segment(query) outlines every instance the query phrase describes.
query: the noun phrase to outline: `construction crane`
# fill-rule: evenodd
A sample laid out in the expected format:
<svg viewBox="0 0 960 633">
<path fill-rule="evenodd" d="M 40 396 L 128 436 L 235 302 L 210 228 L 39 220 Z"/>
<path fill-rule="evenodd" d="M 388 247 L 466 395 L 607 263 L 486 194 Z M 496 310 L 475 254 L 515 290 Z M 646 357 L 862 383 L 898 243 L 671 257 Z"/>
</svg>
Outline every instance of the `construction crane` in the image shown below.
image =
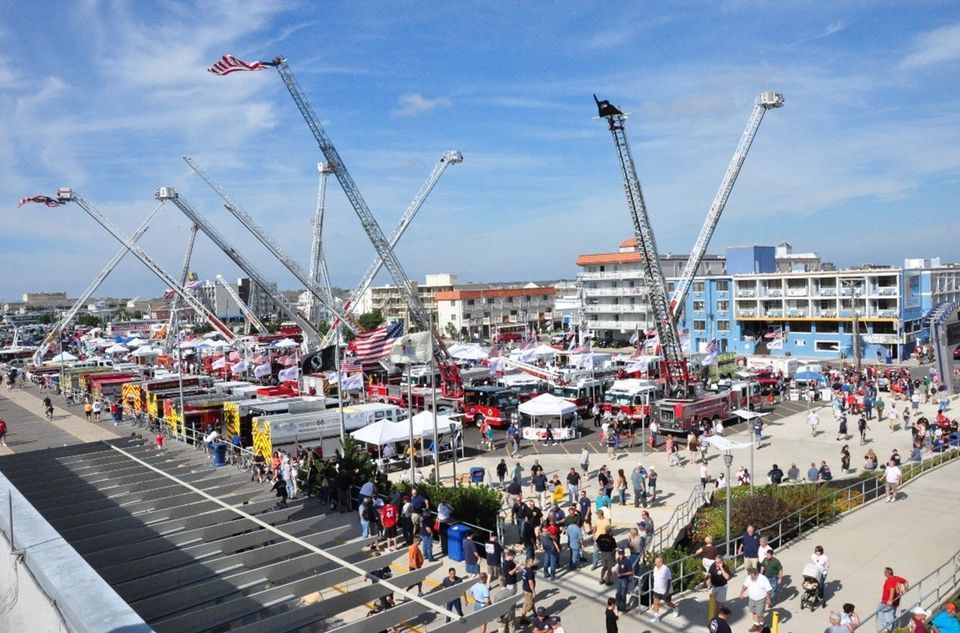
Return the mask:
<svg viewBox="0 0 960 633">
<path fill-rule="evenodd" d="M 218 274 L 216 280 L 238 306 L 241 312 L 250 324 L 261 333 L 269 333 L 269 330 L 246 303 L 242 301 L 238 294 L 222 276 Z"/>
<path fill-rule="evenodd" d="M 462 382 L 457 365 L 450 355 L 446 347 L 432 326 L 431 320 L 418 295 L 413 289 L 408 277 L 390 246 L 379 224 L 366 203 L 333 144 L 327 135 L 319 119 L 282 55 L 265 64 L 275 67 L 310 129 L 321 151 L 333 170 L 371 243 L 405 300 L 412 326 L 420 331 L 431 332 L 434 340 L 433 347 L 437 368 L 440 373 L 444 395 L 458 397 L 462 392 Z"/>
<path fill-rule="evenodd" d="M 667 386 L 670 393 L 685 395 L 689 387 L 689 374 L 676 326 L 671 314 L 665 280 L 661 267 L 653 230 L 651 225 L 625 128 L 626 115 L 607 100 L 601 101 L 594 95 L 599 117 L 607 120 L 618 155 L 629 209 L 633 225 L 635 240 L 640 253 L 645 279 L 666 368 Z"/>
<path fill-rule="evenodd" d="M 739 143 L 728 166 L 697 239 L 683 269 L 670 301 L 670 308 L 673 315 L 674 323 L 678 322 L 685 300 L 705 254 L 713 234 L 766 111 L 782 107 L 784 103 L 783 94 L 774 92 L 762 92 L 758 96 Z"/>
<path fill-rule="evenodd" d="M 124 245 L 111 259 L 65 314 L 59 320 L 53 327 L 35 353 L 33 358 L 34 364 L 38 365 L 42 362 L 43 357 L 59 334 L 73 319 L 126 255 L 130 250 Z M 131 237 L 131 241 L 135 243 L 142 237 L 149 228 L 150 224 L 164 205 L 162 201 L 144 221 Z"/>
<path fill-rule="evenodd" d="M 332 297 L 332 290 L 322 242 L 325 211 L 325 197 L 327 180 L 332 170 L 328 164 L 318 163 L 317 167 L 319 174 L 319 179 L 316 208 L 313 223 L 313 238 L 311 250 L 310 267 L 308 279 L 310 283 L 323 286 Z M 313 323 L 319 323 L 321 304 L 314 296 L 310 305 L 309 317 Z"/>
<path fill-rule="evenodd" d="M 448 151 L 439 160 L 423 185 L 412 200 L 389 238 L 389 249 L 393 250 L 435 186 L 447 168 L 451 165 L 463 162 L 463 155 L 458 151 Z M 352 293 L 344 305 L 344 310 L 350 315 L 362 298 L 383 266 L 383 259 L 378 256 L 368 269 L 361 281 Z M 335 333 L 334 331 L 339 325 L 335 323 L 324 339 L 327 343 Z"/>
<path fill-rule="evenodd" d="M 228 342 L 232 342 L 237 336 L 211 311 L 201 302 L 191 294 L 133 241 L 117 227 L 100 211 L 76 192 L 69 188 L 59 188 L 57 198 L 61 203 L 74 202 L 83 209 L 98 223 L 119 241 L 159 278 L 165 285 L 173 290 L 189 306 L 208 321 Z"/>
<path fill-rule="evenodd" d="M 355 333 L 362 328 L 342 310 L 328 290 L 315 283 L 311 283 L 307 275 L 296 261 L 285 253 L 276 241 L 269 237 L 263 228 L 235 201 L 228 195 L 224 189 L 189 156 L 183 156 L 184 161 L 225 201 L 225 208 L 253 234 L 274 256 L 281 263 L 322 303 L 327 310 L 346 323 L 346 327 Z M 316 328 L 312 325 L 309 331 L 316 332 Z"/>
<path fill-rule="evenodd" d="M 272 295 L 267 281 L 253 265 L 221 234 L 204 218 L 172 187 L 161 187 L 156 190 L 156 197 L 160 200 L 169 200 L 176 206 L 235 263 L 266 293 Z M 296 309 L 278 297 L 274 297 L 277 301 L 282 311 L 301 328 L 307 338 L 315 342 L 320 341 L 321 335 L 314 325 L 302 317 Z"/>
<path fill-rule="evenodd" d="M 174 345 L 178 343 L 177 338 L 176 326 L 178 322 L 179 299 L 179 295 L 174 295 L 171 306 L 166 335 L 165 340 L 165 350 L 169 356 L 173 349 Z M 186 284 L 188 280 L 190 264 L 199 226 L 192 224 L 190 230 L 190 234 L 187 247 L 182 264 L 180 278 L 182 286 L 186 289 Z"/>
</svg>

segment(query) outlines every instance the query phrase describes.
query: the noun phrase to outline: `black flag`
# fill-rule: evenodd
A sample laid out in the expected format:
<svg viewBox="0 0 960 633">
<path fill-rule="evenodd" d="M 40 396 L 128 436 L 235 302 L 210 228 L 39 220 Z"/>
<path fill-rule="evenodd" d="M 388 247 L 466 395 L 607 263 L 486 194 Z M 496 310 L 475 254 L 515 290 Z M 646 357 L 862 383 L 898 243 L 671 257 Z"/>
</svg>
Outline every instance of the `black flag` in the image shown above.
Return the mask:
<svg viewBox="0 0 960 633">
<path fill-rule="evenodd" d="M 336 352 L 336 345 L 332 345 L 307 355 L 302 358 L 301 369 L 304 375 L 308 374 L 325 372 L 334 370 L 336 366 L 335 356 Z"/>
</svg>

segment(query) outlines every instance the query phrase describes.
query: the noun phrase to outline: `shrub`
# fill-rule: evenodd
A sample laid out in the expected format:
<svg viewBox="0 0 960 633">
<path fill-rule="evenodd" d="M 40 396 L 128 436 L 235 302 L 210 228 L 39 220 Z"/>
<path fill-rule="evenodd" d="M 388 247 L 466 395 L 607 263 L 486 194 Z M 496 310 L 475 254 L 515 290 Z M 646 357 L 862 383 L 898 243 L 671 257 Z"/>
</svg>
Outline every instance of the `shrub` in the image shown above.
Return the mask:
<svg viewBox="0 0 960 633">
<path fill-rule="evenodd" d="M 654 560 L 657 556 L 662 557 L 666 566 L 670 568 L 674 581 L 673 592 L 692 590 L 704 581 L 704 571 L 698 560 L 689 560 L 689 555 L 683 548 L 675 547 L 669 547 L 657 553 L 647 552 L 644 559 L 644 565 L 649 568 L 653 568 Z M 680 560 L 688 559 L 682 566 Z"/>
<path fill-rule="evenodd" d="M 455 520 L 473 524 L 490 531 L 495 532 L 502 501 L 501 495 L 497 490 L 484 486 L 450 487 L 423 482 L 416 486 L 420 493 L 430 501 L 430 507 L 436 509 L 440 501 L 445 501 L 453 508 Z M 412 487 L 409 482 L 402 482 L 395 485 L 396 490 L 401 494 L 409 494 Z"/>
</svg>

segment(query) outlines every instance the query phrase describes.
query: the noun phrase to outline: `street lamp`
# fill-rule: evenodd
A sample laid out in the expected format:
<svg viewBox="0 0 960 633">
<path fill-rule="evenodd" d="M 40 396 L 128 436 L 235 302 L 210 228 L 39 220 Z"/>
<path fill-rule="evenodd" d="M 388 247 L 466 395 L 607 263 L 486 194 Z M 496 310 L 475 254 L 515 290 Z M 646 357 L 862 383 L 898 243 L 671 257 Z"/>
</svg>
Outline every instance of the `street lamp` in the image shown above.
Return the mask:
<svg viewBox="0 0 960 633">
<path fill-rule="evenodd" d="M 726 555 L 729 560 L 731 554 L 731 493 L 732 489 L 730 485 L 731 467 L 733 460 L 733 456 L 728 450 L 723 456 L 724 463 L 726 467 L 726 480 L 727 484 L 725 492 L 725 514 L 726 536 Z"/>
</svg>

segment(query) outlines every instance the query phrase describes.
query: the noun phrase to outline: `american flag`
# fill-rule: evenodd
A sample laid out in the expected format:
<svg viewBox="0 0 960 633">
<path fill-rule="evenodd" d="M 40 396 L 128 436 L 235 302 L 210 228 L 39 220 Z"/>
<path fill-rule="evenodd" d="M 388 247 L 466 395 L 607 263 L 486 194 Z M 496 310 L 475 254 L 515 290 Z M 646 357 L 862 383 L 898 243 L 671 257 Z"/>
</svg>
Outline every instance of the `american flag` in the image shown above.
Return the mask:
<svg viewBox="0 0 960 633">
<path fill-rule="evenodd" d="M 202 281 L 198 280 L 190 280 L 192 281 L 187 281 L 184 285 L 184 289 L 190 290 L 194 289 L 200 285 Z"/>
<path fill-rule="evenodd" d="M 19 200 L 18 207 L 20 207 L 31 202 L 45 205 L 49 207 L 56 207 L 64 205 L 64 202 L 44 195 L 38 195 L 30 197 L 24 197 Z"/>
<path fill-rule="evenodd" d="M 257 71 L 266 69 L 267 65 L 260 61 L 250 62 L 244 62 L 229 54 L 223 56 L 220 60 L 211 66 L 207 71 L 222 76 L 239 71 Z"/>
<path fill-rule="evenodd" d="M 357 372 L 362 371 L 362 366 L 360 363 L 350 360 L 341 360 L 340 368 L 342 373 L 348 374 Z"/>
<path fill-rule="evenodd" d="M 350 342 L 349 347 L 354 353 L 358 362 L 362 363 L 379 360 L 389 356 L 393 341 L 403 335 L 404 328 L 402 321 L 396 321 L 388 326 L 384 326 L 368 331 L 359 333 L 354 340 Z"/>
<path fill-rule="evenodd" d="M 173 289 L 167 288 L 162 295 L 164 299 L 170 299 L 174 297 L 176 293 Z"/>
</svg>

